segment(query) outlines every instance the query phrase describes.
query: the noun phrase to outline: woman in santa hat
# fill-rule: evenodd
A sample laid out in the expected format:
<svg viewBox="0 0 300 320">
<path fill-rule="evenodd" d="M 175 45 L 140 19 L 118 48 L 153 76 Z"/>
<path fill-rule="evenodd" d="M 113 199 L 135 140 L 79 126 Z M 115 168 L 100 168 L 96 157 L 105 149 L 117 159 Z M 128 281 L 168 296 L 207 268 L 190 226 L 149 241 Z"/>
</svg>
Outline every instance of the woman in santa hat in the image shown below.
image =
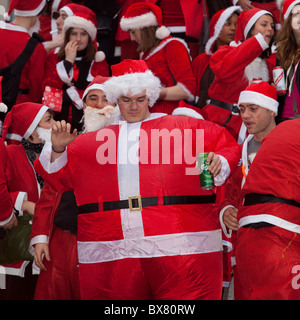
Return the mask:
<svg viewBox="0 0 300 320">
<path fill-rule="evenodd" d="M 33 163 L 38 157 L 44 145 L 45 141 L 50 141 L 51 129 L 54 123 L 52 111 L 44 105 L 35 103 L 28 102 L 13 106 L 12 110 L 6 116 L 3 127 L 2 137 L 9 143 L 7 147 L 8 160 L 6 173 L 8 188 L 11 194 L 11 198 L 15 208 L 19 216 L 24 214 L 33 214 L 35 209 L 35 204 L 38 200 L 43 186 L 43 181 L 41 177 L 37 175 L 33 167 Z M 3 269 L 6 274 L 6 290 L 3 292 L 6 299 L 32 299 L 35 287 L 36 279 L 30 261 L 19 261 L 9 265 L 5 265 Z"/>
<path fill-rule="evenodd" d="M 275 31 L 275 22 L 271 13 L 267 11 L 255 8 L 246 11 L 242 11 L 238 19 L 235 35 L 235 43 L 228 46 L 221 46 L 212 56 L 210 60 L 210 66 L 215 75 L 214 81 L 210 87 L 208 93 L 210 97 L 210 101 L 208 105 L 204 107 L 202 114 L 205 119 L 211 121 L 215 122 L 227 128 L 237 141 L 242 142 L 245 138 L 246 132 L 246 128 L 242 126 L 242 122 L 237 105 L 239 94 L 252 82 L 254 78 L 261 78 L 263 81 L 272 82 L 272 70 L 276 63 L 270 60 L 271 52 L 271 48 Z"/>
<path fill-rule="evenodd" d="M 95 15 L 88 7 L 81 6 L 82 8 L 66 18 L 64 22 L 63 31 L 65 35 L 64 44 L 58 49 L 51 51 L 48 55 L 46 66 L 44 84 L 46 88 L 46 100 L 43 102 L 50 105 L 51 97 L 55 102 L 57 110 L 61 109 L 55 116 L 56 120 L 64 120 L 71 123 L 73 128 L 81 129 L 80 121 L 83 114 L 83 106 L 81 98 L 84 91 L 88 85 L 96 75 L 109 76 L 109 67 L 103 52 L 97 50 L 96 36 L 97 30 L 97 20 Z"/>
<path fill-rule="evenodd" d="M 191 103 L 194 102 L 196 90 L 196 82 L 192 71 L 190 58 L 186 43 L 182 40 L 171 36 L 169 31 L 166 27 L 162 25 L 162 12 L 159 7 L 151 3 L 137 2 L 128 7 L 127 11 L 120 21 L 120 25 L 123 30 L 130 33 L 131 40 L 135 41 L 139 44 L 138 50 L 141 54 L 141 59 L 145 60 L 149 68 L 160 80 L 163 86 L 160 92 L 159 99 L 151 109 L 151 112 L 164 112 L 170 114 L 177 107 L 180 100 L 186 100 Z"/>
<path fill-rule="evenodd" d="M 240 12 L 241 12 L 241 8 L 237 6 L 232 6 L 225 9 L 221 10 L 214 14 L 210 22 L 209 30 L 210 34 L 210 37 L 205 47 L 205 51 L 194 59 L 192 63 L 192 68 L 196 79 L 197 85 L 197 94 L 198 98 L 197 105 L 198 107 L 202 108 L 206 105 L 209 98 L 207 91 L 208 91 L 210 85 L 213 81 L 214 75 L 209 66 L 209 62 L 212 55 L 221 45 L 229 45 L 232 40 L 233 42 L 238 17 Z"/>
<path fill-rule="evenodd" d="M 300 44 L 300 26 L 299 22 L 300 12 L 300 0 L 286 0 L 283 5 L 282 12 L 282 21 L 283 21 L 281 29 L 278 34 L 276 41 L 277 47 L 277 57 L 279 60 L 279 64 L 285 69 L 287 84 L 287 94 L 284 100 L 284 103 L 281 118 L 286 119 L 300 118 L 300 73 L 299 69 L 300 51 L 299 52 Z"/>
</svg>

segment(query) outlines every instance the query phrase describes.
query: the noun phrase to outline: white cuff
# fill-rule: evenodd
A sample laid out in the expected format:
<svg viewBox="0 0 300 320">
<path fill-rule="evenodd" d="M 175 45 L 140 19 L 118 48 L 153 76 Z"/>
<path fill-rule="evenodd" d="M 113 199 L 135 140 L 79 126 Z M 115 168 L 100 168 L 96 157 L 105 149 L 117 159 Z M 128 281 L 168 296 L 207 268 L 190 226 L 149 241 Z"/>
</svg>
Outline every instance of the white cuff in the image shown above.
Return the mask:
<svg viewBox="0 0 300 320">
<path fill-rule="evenodd" d="M 234 206 L 230 205 L 225 206 L 220 212 L 219 217 L 219 218 L 222 229 L 224 233 L 227 238 L 231 238 L 232 234 L 232 230 L 230 228 L 228 233 L 227 231 L 227 228 L 224 223 L 223 221 L 223 217 L 224 213 L 226 210 L 226 209 L 230 208 L 234 208 Z"/>
<path fill-rule="evenodd" d="M 177 82 L 177 86 L 178 84 L 184 91 L 188 96 L 188 98 L 186 100 L 190 102 L 194 102 L 195 98 L 195 97 L 186 87 L 183 83 Z"/>
<path fill-rule="evenodd" d="M 19 216 L 22 216 L 23 214 L 22 205 L 24 200 L 26 201 L 28 200 L 27 193 L 25 192 L 19 192 L 18 196 L 17 197 L 15 202 L 14 207 L 19 213 Z"/>
<path fill-rule="evenodd" d="M 52 163 L 51 162 L 52 145 L 50 142 L 46 142 L 44 146 L 40 155 L 39 160 L 41 164 L 45 171 L 49 173 L 49 174 L 57 172 L 63 168 L 67 163 L 67 148 L 66 146 L 66 150 L 62 153 L 60 157 L 58 158 Z"/>
<path fill-rule="evenodd" d="M 255 35 L 256 38 L 263 50 L 267 50 L 265 49 L 269 48 L 269 44 L 265 41 L 261 33 L 257 33 L 259 34 Z"/>
<path fill-rule="evenodd" d="M 225 182 L 229 175 L 231 171 L 227 160 L 222 156 L 220 155 L 218 155 L 220 158 L 222 166 L 220 173 L 215 177 L 214 178 L 214 182 L 215 186 L 220 186 Z"/>
<path fill-rule="evenodd" d="M 34 237 L 30 240 L 29 251 L 32 255 L 34 251 L 34 245 L 38 243 L 44 243 L 49 244 L 49 237 L 45 235 L 39 235 Z"/>
<path fill-rule="evenodd" d="M 0 227 L 8 223 L 12 218 L 14 214 L 14 211 L 13 211 L 9 218 L 3 221 L 0 221 Z"/>
<path fill-rule="evenodd" d="M 83 103 L 81 98 L 78 92 L 74 86 L 72 86 L 67 89 L 66 90 L 66 91 L 76 108 L 79 110 L 83 109 Z"/>
<path fill-rule="evenodd" d="M 64 66 L 64 62 L 63 60 L 56 64 L 56 69 L 59 76 L 62 81 L 66 83 L 71 82 L 71 81 L 73 78 L 73 69 L 71 69 L 70 74 L 67 74 L 66 70 Z"/>
</svg>

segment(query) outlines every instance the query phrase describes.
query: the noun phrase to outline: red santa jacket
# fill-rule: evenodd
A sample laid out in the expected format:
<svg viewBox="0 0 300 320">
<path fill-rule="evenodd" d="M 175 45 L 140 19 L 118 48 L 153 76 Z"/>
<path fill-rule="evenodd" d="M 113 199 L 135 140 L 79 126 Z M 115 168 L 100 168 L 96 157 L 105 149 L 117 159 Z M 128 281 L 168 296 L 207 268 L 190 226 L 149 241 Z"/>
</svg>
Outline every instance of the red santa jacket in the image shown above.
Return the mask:
<svg viewBox="0 0 300 320">
<path fill-rule="evenodd" d="M 285 199 L 293 200 L 300 204 L 300 192 L 299 173 L 300 163 L 299 152 L 300 142 L 298 136 L 300 125 L 300 120 L 296 119 L 283 122 L 273 129 L 262 142 L 259 152 L 258 152 L 252 165 L 243 188 L 242 196 L 244 197 L 252 193 L 267 195 L 268 194 Z M 300 208 L 296 206 L 280 203 L 264 203 L 241 207 L 238 213 L 239 225 L 242 226 L 256 222 L 267 222 L 293 232 L 300 233 Z"/>
<path fill-rule="evenodd" d="M 39 160 L 35 161 L 35 168 L 44 178 L 61 192 L 74 188 L 77 204 L 84 211 L 87 204 L 95 203 L 98 207 L 94 212 L 81 214 L 78 219 L 78 235 L 79 259 L 80 263 L 96 263 L 136 256 L 137 252 L 134 248 L 144 247 L 143 257 L 153 257 L 158 255 L 167 255 L 178 250 L 166 239 L 172 239 L 181 242 L 183 235 L 187 240 L 181 249 L 181 254 L 195 254 L 203 252 L 218 252 L 222 250 L 220 229 L 214 203 L 185 205 L 179 204 L 163 205 L 164 197 L 197 196 L 207 196 L 212 195 L 212 191 L 206 191 L 200 188 L 199 175 L 194 173 L 195 159 L 183 160 L 182 149 L 178 146 L 184 143 L 176 142 L 176 149 L 171 142 L 170 156 L 170 163 L 162 157 L 169 154 L 160 154 L 158 150 L 149 149 L 159 147 L 155 142 L 160 130 L 169 131 L 175 129 L 179 137 L 183 137 L 185 129 L 188 141 L 192 143 L 189 150 L 196 150 L 196 129 L 204 129 L 204 151 L 213 151 L 227 159 L 231 169 L 236 166 L 239 158 L 239 147 L 226 130 L 212 123 L 187 117 L 167 116 L 160 117 L 133 124 L 113 125 L 99 131 L 80 135 L 68 148 L 68 163 L 59 172 L 48 174 Z M 142 198 L 155 197 L 158 205 L 144 207 L 134 215 L 127 209 L 118 210 L 102 211 L 107 202 L 117 202 L 139 194 Z M 204 246 L 185 245 L 194 238 L 210 237 Z M 130 158 L 137 155 L 138 148 L 140 148 L 140 163 L 126 159 L 128 150 Z M 136 142 L 132 143 L 131 133 L 141 137 L 140 146 Z M 161 251 L 146 249 L 157 245 Z M 120 248 L 130 244 L 126 251 Z M 131 142 L 126 143 L 129 132 Z M 194 174 L 187 174 L 188 170 L 193 170 Z M 110 145 L 106 141 L 108 136 Z M 95 248 L 88 248 L 91 244 Z"/>
<path fill-rule="evenodd" d="M 7 151 L 9 160 L 7 168 L 7 177 L 8 187 L 10 191 L 15 193 L 16 198 L 20 192 L 26 192 L 28 201 L 37 202 L 39 198 L 40 191 L 40 187 L 37 181 L 35 172 L 33 167 L 26 155 L 22 145 L 12 145 L 7 146 Z M 22 261 L 9 265 L 5 265 L 5 270 L 7 274 L 17 275 L 24 276 L 25 268 L 29 261 Z M 26 212 L 23 214 L 27 214 Z"/>
<path fill-rule="evenodd" d="M 87 72 L 87 82 L 91 82 L 96 75 L 109 76 L 109 68 L 108 63 L 104 60 L 98 62 L 92 61 L 89 67 L 89 70 L 81 70 L 77 68 L 76 61 L 70 72 L 68 74 L 64 66 L 63 61 L 59 59 L 57 55 L 58 49 L 54 49 L 48 54 L 46 62 L 45 73 L 43 84 L 43 87 L 48 86 L 58 89 L 62 89 L 66 83 L 71 83 L 77 80 L 80 72 Z M 73 85 L 66 90 L 69 96 L 74 103 L 77 104 L 79 109 L 82 109 L 82 103 L 81 98 L 85 89 L 78 89 Z"/>
<path fill-rule="evenodd" d="M 19 88 L 25 90 L 30 90 L 25 94 L 19 94 L 16 103 L 29 102 L 27 101 L 40 103 L 41 102 L 43 90 L 42 85 L 42 81 L 44 74 L 44 67 L 47 54 L 45 49 L 41 43 L 39 43 L 32 54 L 29 60 L 25 65 L 22 72 L 20 80 Z M 7 66 L 14 62 L 24 49 L 30 37 L 30 36 L 25 28 L 9 23 L 5 25 L 5 28 L 0 28 L 0 40 L 3 44 L 0 49 L 0 69 Z"/>
<path fill-rule="evenodd" d="M 6 221 L 10 221 L 8 220 L 11 216 L 13 211 L 13 203 L 10 197 L 10 196 L 7 185 L 7 178 L 5 173 L 7 165 L 7 154 L 6 147 L 2 138 L 0 138 L 0 207 L 1 205 L 0 214 L 0 225 Z"/>
<path fill-rule="evenodd" d="M 150 53 L 145 53 L 141 58 L 146 61 L 149 68 L 160 80 L 164 87 L 170 87 L 177 84 L 181 86 L 188 95 L 188 101 L 193 101 L 196 93 L 196 81 L 191 66 L 191 62 L 185 42 L 183 40 L 169 36 L 161 41 L 161 43 Z M 158 100 L 154 106 L 149 110 L 152 112 L 164 112 L 170 114 L 177 107 L 179 102 L 177 101 Z"/>
</svg>

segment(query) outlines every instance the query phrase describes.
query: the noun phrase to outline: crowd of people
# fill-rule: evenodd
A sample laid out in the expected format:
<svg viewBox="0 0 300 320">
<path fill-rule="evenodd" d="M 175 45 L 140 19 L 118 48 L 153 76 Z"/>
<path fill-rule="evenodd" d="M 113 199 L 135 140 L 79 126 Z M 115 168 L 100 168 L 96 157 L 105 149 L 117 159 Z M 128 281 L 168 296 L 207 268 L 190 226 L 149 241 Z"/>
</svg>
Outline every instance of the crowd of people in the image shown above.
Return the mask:
<svg viewBox="0 0 300 320">
<path fill-rule="evenodd" d="M 0 39 L 5 45 L 0 48 L 0 79 L 2 101 L 0 106 L 0 277 L 4 275 L 5 285 L 0 291 L 0 299 L 47 300 L 181 300 L 224 299 L 224 289 L 233 286 L 235 299 L 300 299 L 297 274 L 300 258 L 300 166 L 298 133 L 300 128 L 299 62 L 300 30 L 300 0 L 254 1 L 243 0 L 189 1 L 171 0 L 133 1 L 10 0 L 5 22 L 0 25 Z M 213 181 L 213 188 L 202 187 L 199 175 L 202 169 L 197 156 L 207 153 L 207 165 Z M 7 248 L 10 239 L 26 228 L 28 235 Z"/>
</svg>

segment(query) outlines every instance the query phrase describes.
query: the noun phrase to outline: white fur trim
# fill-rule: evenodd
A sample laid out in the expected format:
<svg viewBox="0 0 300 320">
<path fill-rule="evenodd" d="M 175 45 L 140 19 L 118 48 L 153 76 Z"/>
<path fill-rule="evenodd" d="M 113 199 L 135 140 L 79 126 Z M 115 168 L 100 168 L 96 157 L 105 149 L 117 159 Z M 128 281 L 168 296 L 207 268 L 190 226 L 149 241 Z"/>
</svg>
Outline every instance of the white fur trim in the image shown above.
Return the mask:
<svg viewBox="0 0 300 320">
<path fill-rule="evenodd" d="M 284 15 L 284 20 L 286 20 L 291 12 L 294 6 L 300 3 L 300 0 L 295 0 L 297 1 L 293 1 L 286 11 Z"/>
<path fill-rule="evenodd" d="M 102 51 L 98 51 L 97 53 L 96 51 L 95 57 L 96 58 L 94 58 L 96 62 L 101 62 L 105 60 L 105 53 Z"/>
<path fill-rule="evenodd" d="M 32 10 L 26 10 L 28 11 L 23 10 L 19 10 L 15 9 L 14 11 L 14 15 L 17 16 L 28 17 L 35 16 L 39 14 L 46 4 L 46 0 L 42 0 L 38 7 Z"/>
<path fill-rule="evenodd" d="M 210 38 L 209 39 L 206 44 L 205 49 L 206 54 L 211 55 L 212 55 L 212 51 L 211 50 L 213 45 L 219 36 L 220 33 L 224 25 L 229 18 L 236 12 L 241 12 L 241 10 L 242 10 L 240 6 L 230 6 L 232 7 L 228 7 L 220 16 L 214 28 L 214 33 L 212 37 Z"/>
<path fill-rule="evenodd" d="M 185 107 L 179 107 L 173 110 L 172 115 L 184 116 L 188 116 L 193 118 L 200 119 L 204 120 L 204 118 L 196 111 L 192 109 Z"/>
<path fill-rule="evenodd" d="M 279 102 L 269 97 L 257 92 L 252 91 L 248 91 L 244 90 L 246 91 L 242 91 L 239 97 L 238 106 L 242 103 L 251 103 L 262 107 L 268 109 L 272 111 L 277 115 Z"/>
<path fill-rule="evenodd" d="M 67 89 L 66 88 L 66 92 L 69 96 L 72 101 L 72 102 L 78 110 L 84 109 L 83 108 L 83 103 L 81 98 L 78 92 L 74 86 L 72 86 Z"/>
<path fill-rule="evenodd" d="M 8 22 L 10 21 L 11 17 L 6 11 L 3 16 L 5 21 Z"/>
<path fill-rule="evenodd" d="M 146 90 L 146 94 L 149 99 L 149 106 L 152 107 L 158 98 L 161 87 L 160 81 L 149 69 L 144 73 L 139 73 L 127 74 L 117 77 L 113 77 L 104 83 L 105 92 L 108 101 L 112 103 L 116 103 L 119 97 L 123 95 L 127 95 L 129 92 L 133 95 L 140 94 L 144 90 Z"/>
<path fill-rule="evenodd" d="M 0 112 L 6 113 L 8 109 L 6 105 L 5 104 L 1 102 L 0 105 Z"/>
<path fill-rule="evenodd" d="M 81 17 L 77 16 L 70 16 L 66 18 L 64 22 L 63 30 L 64 34 L 69 28 L 80 28 L 85 30 L 90 36 L 93 41 L 96 38 L 97 30 L 96 26 L 90 21 Z"/>
<path fill-rule="evenodd" d="M 56 70 L 61 80 L 66 83 L 71 82 L 71 81 L 73 77 L 73 68 L 71 69 L 70 74 L 71 75 L 68 75 L 64 66 L 64 65 L 63 61 L 60 61 L 60 62 L 56 64 Z"/>
<path fill-rule="evenodd" d="M 273 16 L 272 15 L 269 11 L 264 10 L 260 10 L 262 11 L 259 11 L 251 17 L 246 26 L 244 30 L 244 38 L 246 39 L 249 32 L 252 27 L 260 17 L 266 14 Z"/>
<path fill-rule="evenodd" d="M 190 102 L 194 102 L 195 101 L 195 97 L 186 87 L 183 83 L 177 82 L 177 86 L 178 85 L 184 90 L 187 95 L 188 96 L 186 100 Z"/>
<path fill-rule="evenodd" d="M 120 26 L 123 31 L 127 31 L 132 30 L 141 29 L 145 27 L 154 26 L 158 26 L 158 23 L 156 17 L 153 12 L 149 12 L 139 16 L 128 18 L 122 17 L 120 22 Z"/>
<path fill-rule="evenodd" d="M 65 11 L 68 16 L 73 16 L 74 14 L 72 10 L 68 7 L 66 6 L 62 7 L 59 11 Z"/>
<path fill-rule="evenodd" d="M 255 35 L 255 37 L 259 43 L 262 49 L 265 50 L 268 48 L 269 48 L 269 44 L 266 42 L 261 33 L 257 33 L 259 34 Z"/>
<path fill-rule="evenodd" d="M 87 95 L 89 91 L 97 89 L 104 91 L 104 84 L 95 83 L 91 85 L 92 86 L 87 87 L 83 94 L 82 99 L 84 99 L 86 95 Z"/>
<path fill-rule="evenodd" d="M 39 111 L 35 117 L 33 121 L 29 127 L 26 131 L 23 137 L 27 140 L 29 137 L 37 127 L 42 118 L 47 110 L 50 109 L 47 106 L 43 105 L 41 109 Z"/>
<path fill-rule="evenodd" d="M 156 34 L 155 32 L 157 38 L 159 39 L 163 39 L 169 36 L 170 34 L 170 33 L 169 29 L 165 26 L 162 26 L 156 30 Z"/>
</svg>

